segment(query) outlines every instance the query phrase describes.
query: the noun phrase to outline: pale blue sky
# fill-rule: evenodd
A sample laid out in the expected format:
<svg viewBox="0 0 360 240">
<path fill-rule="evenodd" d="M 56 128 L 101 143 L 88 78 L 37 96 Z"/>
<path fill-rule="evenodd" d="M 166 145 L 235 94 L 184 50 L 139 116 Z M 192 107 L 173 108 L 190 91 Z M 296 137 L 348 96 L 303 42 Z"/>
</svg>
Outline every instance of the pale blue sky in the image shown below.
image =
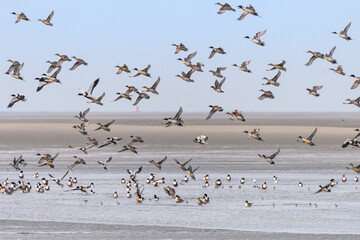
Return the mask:
<svg viewBox="0 0 360 240">
<path fill-rule="evenodd" d="M 4 74 L 0 75 L 3 86 L 0 90 L 1 111 L 19 112 L 28 111 L 80 111 L 90 106 L 93 111 L 136 111 L 130 102 L 123 99 L 114 103 L 110 103 L 116 97 L 115 93 L 126 91 L 125 85 L 150 86 L 160 75 L 159 96 L 151 95 L 150 100 L 142 100 L 139 105 L 141 111 L 177 111 L 180 105 L 188 112 L 209 111 L 208 105 L 221 105 L 227 112 L 236 108 L 245 111 L 358 111 L 358 107 L 342 104 L 347 97 L 353 99 L 360 96 L 360 89 L 350 90 L 354 79 L 347 76 L 354 74 L 360 77 L 360 32 L 359 1 L 245 1 L 226 1 L 232 6 L 252 4 L 262 18 L 249 15 L 242 21 L 236 21 L 242 12 L 238 7 L 236 12 L 227 12 L 221 15 L 216 14 L 219 8 L 214 1 L 195 1 L 191 0 L 171 1 L 65 1 L 0 1 L 0 29 L 2 30 L 0 68 L 3 73 L 9 68 L 8 58 L 26 63 L 21 72 L 26 82 L 18 80 Z M 48 67 L 47 60 L 57 60 L 55 53 L 66 54 L 70 57 L 74 55 L 83 59 L 89 63 L 88 67 L 81 66 L 73 72 L 68 70 L 73 63 L 66 62 L 58 77 L 64 85 L 51 84 L 36 94 L 38 82 L 33 79 L 46 72 Z M 175 59 L 182 58 L 195 51 L 199 51 L 193 62 L 199 61 L 205 64 L 203 73 L 195 72 L 192 77 L 196 83 L 188 83 L 174 76 L 190 69 Z M 335 44 L 337 48 L 333 55 L 344 68 L 346 76 L 341 76 L 327 69 L 337 66 L 322 60 L 317 60 L 309 67 L 304 66 L 311 56 L 306 50 L 319 51 L 323 53 L 329 52 Z M 86 89 L 96 78 L 100 78 L 100 83 L 94 91 L 94 96 L 100 96 L 105 91 L 104 106 L 87 104 L 85 98 L 77 96 L 78 88 Z M 267 72 L 267 63 L 280 63 L 284 58 L 288 72 L 283 72 L 279 80 L 280 87 L 260 85 L 266 81 L 261 78 L 274 76 L 276 71 Z M 144 77 L 130 78 L 128 74 L 115 75 L 116 71 L 115 65 L 121 65 L 125 63 L 131 68 L 143 68 L 150 64 L 152 79 Z M 207 71 L 220 66 L 229 67 L 222 73 L 228 78 L 223 86 L 224 94 L 217 94 L 210 87 L 217 78 Z M 29 101 L 18 103 L 10 110 L 6 109 L 11 93 L 24 93 Z M 265 48 L 259 46 L 242 37 L 247 35 L 251 36 L 265 29 L 269 31 L 261 38 L 266 44 Z M 342 30 L 349 22 L 353 22 L 348 34 L 355 40 L 345 41 L 330 32 Z M 275 100 L 257 100 L 260 88 L 273 91 Z M 240 71 L 231 65 L 235 63 L 240 64 L 246 60 L 251 60 L 249 67 L 253 73 L 249 74 Z M 316 85 L 324 85 L 319 98 L 308 95 L 306 88 Z M 23 11 L 32 21 L 14 24 L 16 17 L 10 13 Z M 210 51 L 209 46 L 223 47 L 227 55 L 215 55 L 212 59 L 208 59 Z M 188 52 L 174 55 L 175 48 L 170 45 L 181 42 L 189 48 Z M 52 20 L 54 27 L 49 27 L 36 20 L 46 18 L 53 9 L 55 14 Z"/>
</svg>

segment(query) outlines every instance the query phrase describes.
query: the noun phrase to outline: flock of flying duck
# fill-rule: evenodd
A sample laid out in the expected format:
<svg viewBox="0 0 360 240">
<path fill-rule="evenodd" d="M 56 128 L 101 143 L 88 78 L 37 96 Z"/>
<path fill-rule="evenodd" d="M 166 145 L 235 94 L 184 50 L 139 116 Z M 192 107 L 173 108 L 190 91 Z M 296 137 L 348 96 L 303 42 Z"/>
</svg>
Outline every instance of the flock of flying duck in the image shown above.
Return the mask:
<svg viewBox="0 0 360 240">
<path fill-rule="evenodd" d="M 54 54 L 60 58 L 55 61 L 47 61 L 50 65 L 46 73 L 35 79 L 40 82 L 36 91 L 38 92 L 51 83 L 62 83 L 58 76 L 62 69 L 62 63 L 75 60 L 75 63 L 68 70 L 73 71 L 82 65 L 87 66 L 88 62 L 74 56 L 70 58 L 66 55 Z M 90 123 L 86 116 L 90 110 L 90 107 L 75 117 L 82 122 L 78 125 L 73 125 L 74 129 L 87 138 L 86 146 L 78 147 L 69 146 L 87 155 L 90 148 L 101 148 L 111 145 L 116 145 L 123 139 L 116 136 L 107 137 L 103 144 L 99 144 L 96 139 L 89 136 L 86 129 Z M 161 81 L 159 76 L 151 87 L 143 86 L 145 91 L 140 92 L 136 87 L 126 85 L 127 91 L 122 93 L 118 92 L 114 102 L 123 98 L 132 101 L 131 92 L 138 95 L 133 105 L 139 104 L 142 99 L 150 99 L 149 93 L 158 95 L 157 87 Z M 198 53 L 194 52 L 183 58 L 178 58 L 189 70 L 175 76 L 187 82 L 193 82 L 192 75 L 196 72 L 203 72 L 204 63 L 198 62 L 193 65 L 192 60 Z M 131 186 L 136 187 L 136 202 L 141 203 L 144 199 L 142 195 L 144 187 L 140 191 L 140 185 L 135 175 L 142 173 L 142 166 L 133 171 L 127 170 L 130 180 L 121 179 L 121 183 L 126 185 L 126 197 L 131 198 Z M 11 182 L 7 179 L 0 185 L 0 192 L 9 195 L 18 190 L 27 194 L 32 188 L 31 184 L 23 181 Z M 285 67 L 286 61 L 284 60 L 278 64 L 269 63 L 270 68 L 266 71 L 278 70 L 276 75 L 270 79 L 263 77 L 266 82 L 261 85 L 280 87 L 278 80 L 281 75 L 281 71 L 288 71 Z M 86 98 L 88 102 L 103 105 L 104 92 L 99 96 L 92 95 L 99 82 L 98 78 L 86 90 L 82 90 L 77 94 Z M 63 181 L 70 171 L 79 165 L 86 165 L 86 161 L 82 157 L 74 156 L 74 162 L 69 165 L 64 175 L 59 178 L 49 174 L 50 179 L 62 188 L 64 187 Z M 164 187 L 165 193 L 174 199 L 176 203 L 188 202 L 177 195 L 175 189 L 180 184 L 184 184 L 190 180 L 186 175 L 179 183 L 175 178 L 171 186 Z M 222 86 L 227 78 L 222 73 L 228 67 L 219 67 L 214 70 L 208 71 L 221 80 L 216 80 L 211 88 L 218 93 L 224 93 Z M 317 59 L 324 59 L 332 64 L 339 64 L 333 57 L 336 47 L 335 45 L 327 55 L 319 52 L 307 51 L 313 55 L 305 65 L 309 66 Z M 83 185 L 77 185 L 77 179 L 70 177 L 67 181 L 68 191 L 79 191 L 85 194 L 94 194 L 94 190 L 89 190 L 95 184 Z M 6 74 L 16 79 L 24 80 L 20 73 L 25 64 L 18 61 L 8 60 L 11 64 Z M 51 168 L 55 167 L 54 162 L 59 154 L 38 153 L 39 158 L 38 163 L 39 167 L 47 166 Z M 165 127 L 176 126 L 183 126 L 184 122 L 181 117 L 183 110 L 181 106 L 174 117 L 163 118 Z M 138 154 L 136 145 L 144 142 L 140 136 L 130 136 L 131 141 L 122 147 L 118 152 L 129 151 Z M 191 179 L 195 180 L 195 172 L 199 167 L 193 168 L 190 164 L 187 168 L 192 159 L 182 163 L 174 159 L 179 168 L 189 175 Z M 20 179 L 24 178 L 24 173 L 20 167 L 26 167 L 27 163 L 21 156 L 13 159 L 10 165 L 19 172 Z M 243 11 L 238 21 L 244 20 L 249 15 L 260 17 L 253 6 L 244 7 L 240 5 L 237 7 Z M 244 36 L 251 41 L 260 46 L 265 46 L 265 42 L 260 39 L 267 31 L 266 29 L 256 33 L 254 37 Z M 44 177 L 36 185 L 36 191 L 41 193 L 50 190 L 49 180 Z M 150 70 L 151 64 L 142 69 L 132 68 L 135 73 L 132 77 L 142 76 L 151 78 Z M 237 109 L 226 113 L 233 120 L 246 121 L 243 113 Z M 166 183 L 164 178 L 158 179 L 151 173 L 146 180 L 146 184 L 152 184 L 158 186 Z M 313 139 L 317 131 L 316 127 L 310 136 L 306 138 L 299 136 L 297 140 L 310 146 L 315 146 Z M 332 178 L 326 186 L 319 185 L 319 190 L 314 193 L 329 192 L 337 184 Z M 280 149 L 270 155 L 258 154 L 258 156 L 270 164 L 275 164 L 274 158 L 280 153 Z M 24 95 L 18 93 L 13 95 L 8 107 L 12 108 L 16 102 L 28 100 Z M 264 141 L 260 135 L 260 128 L 249 131 L 243 131 L 252 139 Z M 344 40 L 352 40 L 348 33 L 351 23 L 349 23 L 340 33 L 332 32 Z M 110 133 L 110 127 L 115 121 L 115 119 L 107 123 L 98 123 L 95 131 L 102 130 Z M 223 48 L 210 46 L 211 51 L 208 58 L 212 59 L 215 55 L 222 55 L 226 54 Z M 209 120 L 216 113 L 224 110 L 221 106 L 209 105 L 210 111 L 205 119 Z M 342 146 L 344 148 L 348 146 L 360 147 L 358 140 L 359 133 L 354 138 L 346 140 Z M 247 60 L 240 65 L 235 64 L 231 65 L 248 74 L 252 72 L 248 67 L 251 61 Z M 237 12 L 227 3 L 215 3 L 220 6 L 218 14 L 222 14 L 228 11 Z M 271 91 L 260 89 L 262 93 L 258 98 L 260 100 L 276 98 Z M 188 47 L 181 43 L 171 45 L 175 47 L 175 54 L 188 51 Z M 321 95 L 317 92 L 324 86 L 315 86 L 306 89 L 310 95 L 317 97 Z M 200 135 L 193 140 L 205 147 L 208 143 L 208 136 Z M 167 156 L 157 161 L 153 160 L 148 162 L 161 171 L 161 165 L 167 160 Z M 112 157 L 97 162 L 104 170 L 108 171 Z M 115 66 L 118 70 L 115 74 L 132 73 L 125 63 L 123 66 Z M 53 26 L 52 19 L 54 11 L 45 19 L 37 19 L 47 26 Z M 23 12 L 19 14 L 13 13 L 17 18 L 15 23 L 30 20 Z M 204 196 L 197 198 L 197 204 L 202 205 L 211 201 L 205 193 Z M 360 108 L 360 97 L 354 100 L 346 99 L 347 104 L 353 104 Z M 334 72 L 345 76 L 342 65 L 338 65 L 336 69 L 330 68 Z M 351 89 L 357 88 L 360 83 L 360 78 L 352 74 L 355 79 Z M 360 174 L 360 166 L 355 166 L 350 162 L 351 169 Z M 209 175 L 203 177 L 204 182 L 203 187 L 209 186 Z M 218 178 L 214 183 L 214 187 L 222 187 L 222 182 Z M 267 186 L 265 181 L 259 188 L 265 190 Z M 158 202 L 160 197 L 153 195 L 153 201 Z M 245 207 L 251 207 L 252 203 L 245 201 Z M 32 175 L 35 179 L 39 178 L 39 173 Z M 226 180 L 231 182 L 231 176 L 227 175 Z M 244 184 L 246 179 L 242 178 L 239 183 Z M 117 198 L 119 193 L 115 192 L 112 197 Z M 300 182 L 297 186 L 302 187 L 304 183 Z M 345 174 L 341 181 L 346 182 Z M 276 175 L 272 179 L 277 182 Z"/>
</svg>

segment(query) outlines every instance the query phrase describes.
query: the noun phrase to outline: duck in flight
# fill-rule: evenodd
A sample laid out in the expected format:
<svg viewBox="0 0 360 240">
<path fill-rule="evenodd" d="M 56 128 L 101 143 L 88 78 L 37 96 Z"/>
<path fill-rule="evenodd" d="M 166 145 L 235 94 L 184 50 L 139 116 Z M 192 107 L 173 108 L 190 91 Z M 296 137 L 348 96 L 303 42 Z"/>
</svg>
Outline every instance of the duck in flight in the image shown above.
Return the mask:
<svg viewBox="0 0 360 240">
<path fill-rule="evenodd" d="M 148 161 L 155 166 L 160 170 L 161 170 L 161 165 L 167 160 L 167 156 L 166 155 L 163 159 L 157 162 L 153 160 Z"/>
<path fill-rule="evenodd" d="M 301 136 L 299 136 L 297 141 L 300 142 L 302 142 L 306 144 L 311 146 L 315 146 L 315 145 L 312 141 L 313 138 L 317 132 L 317 128 L 315 128 L 315 129 L 312 133 L 308 138 L 304 138 Z"/>
<path fill-rule="evenodd" d="M 50 22 L 52 18 L 54 15 L 54 11 L 52 11 L 48 17 L 46 18 L 48 19 L 38 19 L 38 21 L 40 21 L 44 24 L 48 26 L 52 26 L 54 25 Z"/>
<path fill-rule="evenodd" d="M 334 60 L 332 56 L 336 48 L 336 46 L 334 46 L 329 53 L 330 54 L 325 54 L 324 59 L 333 64 L 337 64 L 337 60 L 335 58 Z"/>
<path fill-rule="evenodd" d="M 132 69 L 134 70 L 138 72 L 138 73 L 131 77 L 137 77 L 141 75 L 146 76 L 151 78 L 151 76 L 148 72 L 148 71 L 151 67 L 150 63 L 147 67 L 142 70 L 140 70 L 136 68 Z"/>
<path fill-rule="evenodd" d="M 308 62 L 304 65 L 309 66 L 318 58 L 323 59 L 324 59 L 324 55 L 319 52 L 313 52 L 309 50 L 308 52 L 307 50 L 307 53 L 311 53 L 312 55 Z"/>
<path fill-rule="evenodd" d="M 25 101 L 27 100 L 24 95 L 23 95 L 19 93 L 15 94 L 12 94 L 12 96 L 11 94 L 12 98 L 10 102 L 7 107 L 7 108 L 11 108 L 15 103 L 21 101 Z"/>
<path fill-rule="evenodd" d="M 316 97 L 320 96 L 320 94 L 316 92 L 321 89 L 322 89 L 323 85 L 320 86 L 313 86 L 313 87 L 312 89 L 308 88 L 306 89 L 309 93 L 309 95 L 312 95 Z"/>
<path fill-rule="evenodd" d="M 160 82 L 160 77 L 158 77 L 157 81 L 150 87 L 143 86 L 144 89 L 145 87 L 146 91 L 146 92 L 150 92 L 157 95 L 159 94 L 156 89 L 158 85 Z"/>
<path fill-rule="evenodd" d="M 222 112 L 223 110 L 224 109 L 220 106 L 214 105 L 209 105 L 209 106 L 211 109 L 208 115 L 205 120 L 209 120 L 213 115 L 214 113 L 218 112 Z"/>
<path fill-rule="evenodd" d="M 221 7 L 217 13 L 220 14 L 222 14 L 226 12 L 227 11 L 231 11 L 235 12 L 236 10 L 231 7 L 228 3 L 226 3 L 222 4 L 218 2 L 214 4 L 218 5 L 221 6 Z"/>
<path fill-rule="evenodd" d="M 236 67 L 240 70 L 246 72 L 251 73 L 251 69 L 250 71 L 247 66 L 249 65 L 251 60 L 247 60 L 249 61 L 245 61 L 240 65 L 242 66 L 239 66 L 235 64 L 232 65 Z"/>
<path fill-rule="evenodd" d="M 272 68 L 267 70 L 267 71 L 276 70 L 276 69 L 281 70 L 286 72 L 287 69 L 283 66 L 287 63 L 286 62 L 285 60 L 282 60 L 282 62 L 278 64 L 273 64 L 271 63 L 267 65 L 272 66 Z"/>
<path fill-rule="evenodd" d="M 259 157 L 265 159 L 268 163 L 273 164 L 274 164 L 276 163 L 272 160 L 280 153 L 280 149 L 278 149 L 278 151 L 269 156 L 258 154 Z"/>
<path fill-rule="evenodd" d="M 268 81 L 267 82 L 261 85 L 273 85 L 278 87 L 281 84 L 276 81 L 279 79 L 279 78 L 281 74 L 281 73 L 280 69 L 277 74 L 271 79 L 269 79 L 266 77 L 262 78 Z"/>
<path fill-rule="evenodd" d="M 219 82 L 218 80 L 215 80 L 214 86 L 211 86 L 212 89 L 214 89 L 214 91 L 220 93 L 224 93 L 224 92 L 221 88 L 226 79 L 226 77 L 224 78 Z"/>
<path fill-rule="evenodd" d="M 184 44 L 180 43 L 179 45 L 175 44 L 173 44 L 171 45 L 176 47 L 175 52 L 174 54 L 178 54 L 180 51 L 184 51 L 184 52 L 188 51 L 188 47 L 187 49 Z"/>
<path fill-rule="evenodd" d="M 216 54 L 214 53 L 222 54 L 222 55 L 227 53 L 222 49 L 224 48 L 218 47 L 220 48 L 216 48 L 212 46 L 208 47 L 212 49 L 212 50 L 209 56 L 209 60 L 210 59 Z"/>
<path fill-rule="evenodd" d="M 352 38 L 351 37 L 347 35 L 347 33 L 351 25 L 351 21 L 344 29 L 344 31 L 343 29 L 340 33 L 334 32 L 331 33 L 335 34 L 340 37 L 346 40 L 352 40 Z"/>
<path fill-rule="evenodd" d="M 74 55 L 72 58 L 74 58 L 76 60 L 75 64 L 68 70 L 72 70 L 70 71 L 74 70 L 81 65 L 83 65 L 87 66 L 89 64 L 82 59 L 78 58 L 77 59 Z"/>
<path fill-rule="evenodd" d="M 22 12 L 19 14 L 18 14 L 14 12 L 10 13 L 14 15 L 17 17 L 17 18 L 15 22 L 16 23 L 20 22 L 20 20 L 29 21 L 31 20 Z"/>
<path fill-rule="evenodd" d="M 179 126 L 183 126 L 183 122 L 184 123 L 182 119 L 181 118 L 181 114 L 183 113 L 183 109 L 181 106 L 178 111 L 174 117 L 169 117 L 162 119 L 166 121 L 165 123 L 162 123 L 167 127 L 174 125 Z"/>
<path fill-rule="evenodd" d="M 238 8 L 242 9 L 244 11 L 241 15 L 237 20 L 240 21 L 242 20 L 249 14 L 260 17 L 252 5 L 248 5 L 250 6 L 244 8 L 242 5 L 239 5 Z"/>
<path fill-rule="evenodd" d="M 243 37 L 251 40 L 249 41 L 251 41 L 256 44 L 261 46 L 265 46 L 265 42 L 261 41 L 260 37 L 261 39 L 261 35 L 262 36 L 266 33 L 267 29 L 264 30 L 256 33 L 256 35 L 252 38 L 251 38 L 248 36 Z"/>
<path fill-rule="evenodd" d="M 94 89 L 97 85 L 99 82 L 99 78 L 98 78 L 91 84 L 88 90 L 89 91 L 79 90 L 82 92 L 77 94 L 80 96 L 83 96 L 88 99 L 92 101 L 88 103 L 95 103 L 99 105 L 104 105 L 101 102 L 102 98 L 105 96 L 105 92 L 98 98 L 97 99 L 94 97 L 92 95 Z"/>
</svg>

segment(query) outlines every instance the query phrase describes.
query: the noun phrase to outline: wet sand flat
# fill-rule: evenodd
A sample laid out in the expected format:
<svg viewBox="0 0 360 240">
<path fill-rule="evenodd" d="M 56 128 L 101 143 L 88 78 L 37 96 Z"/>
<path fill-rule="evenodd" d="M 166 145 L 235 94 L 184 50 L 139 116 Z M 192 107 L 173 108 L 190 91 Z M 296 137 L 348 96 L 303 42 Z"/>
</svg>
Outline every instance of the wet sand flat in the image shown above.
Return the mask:
<svg viewBox="0 0 360 240">
<path fill-rule="evenodd" d="M 281 115 L 272 117 L 254 114 L 244 123 L 217 118 L 206 122 L 197 115 L 189 115 L 184 127 L 164 127 L 161 123 L 162 116 L 153 115 L 137 116 L 119 116 L 111 127 L 111 132 L 94 131 L 97 122 L 108 122 L 114 116 L 97 114 L 87 128 L 89 135 L 97 138 L 100 144 L 109 136 L 123 137 L 119 145 L 89 149 L 88 156 L 67 146 L 71 145 L 77 147 L 84 146 L 87 139 L 71 127 L 79 122 L 71 118 L 72 114 L 49 115 L 0 117 L 0 178 L 18 181 L 18 173 L 9 164 L 12 159 L 22 154 L 28 165 L 24 167 L 25 180 L 34 185 L 40 180 L 31 178 L 34 172 L 39 172 L 40 178 L 49 178 L 48 173 L 60 178 L 74 160 L 74 155 L 84 158 L 87 164 L 75 168 L 68 176 L 77 177 L 80 185 L 94 183 L 95 195 L 85 195 L 75 191 L 69 191 L 67 186 L 62 188 L 50 181 L 51 190 L 42 194 L 33 191 L 27 194 L 16 192 L 10 196 L 0 195 L 0 200 L 3 206 L 2 237 L 21 239 L 44 239 L 49 232 L 56 239 L 63 237 L 86 239 L 126 238 L 129 233 L 132 238 L 187 239 L 209 238 L 214 239 L 345 239 L 356 238 L 360 233 L 355 224 L 360 209 L 358 183 L 353 180 L 356 174 L 346 168 L 350 162 L 359 165 L 359 149 L 351 148 L 341 149 L 343 141 L 356 135 L 357 120 L 355 115 L 345 115 L 340 118 L 326 114 L 310 118 Z M 121 178 L 129 178 L 126 169 L 135 169 L 143 165 L 143 172 L 137 176 L 141 187 L 145 187 L 143 204 L 137 204 L 134 198 L 126 198 L 125 186 L 120 183 Z M 191 165 L 200 169 L 195 173 L 196 179 L 184 184 L 181 180 L 187 173 L 180 170 L 172 159 L 183 162 L 192 157 Z M 163 187 L 171 184 L 174 178 L 181 184 L 175 191 L 188 202 L 178 205 L 164 192 Z M 38 157 L 36 153 L 58 153 L 54 169 L 37 166 Z M 141 135 L 146 143 L 136 145 L 139 153 L 117 152 L 130 141 L 129 135 Z M 315 194 L 319 184 L 327 184 L 332 177 L 339 183 L 330 193 Z M 299 134 L 307 138 L 315 128 L 319 128 L 314 140 L 316 148 L 295 141 Z M 157 179 L 165 176 L 166 184 L 158 187 L 145 184 L 146 178 L 153 172 Z M 265 143 L 250 139 L 243 131 L 259 127 Z M 258 157 L 258 153 L 270 155 L 279 148 L 281 152 L 275 159 L 275 164 L 271 165 Z M 209 137 L 209 146 L 202 147 L 191 140 L 202 133 Z M 197 206 L 196 199 L 205 193 L 210 196 L 210 204 Z M 165 155 L 168 159 L 159 170 L 149 163 L 150 159 L 161 160 Z M 113 157 L 107 173 L 96 161 Z M 206 174 L 210 174 L 209 187 L 202 188 L 203 182 L 202 177 Z M 219 178 L 223 181 L 223 188 L 215 188 L 213 182 Z M 245 199 L 254 203 L 252 208 L 244 208 Z M 266 181 L 268 185 L 268 190 L 262 190 L 258 187 Z M 156 205 L 151 199 L 154 194 L 161 198 Z M 111 198 L 114 191 L 119 192 L 119 199 Z M 340 182 L 343 174 L 349 179 L 346 183 Z M 274 174 L 279 178 L 277 184 L 271 180 Z M 233 177 L 230 182 L 225 180 L 227 173 Z M 239 181 L 244 176 L 246 183 L 240 186 Z M 301 189 L 297 185 L 299 180 L 305 184 Z"/>
</svg>

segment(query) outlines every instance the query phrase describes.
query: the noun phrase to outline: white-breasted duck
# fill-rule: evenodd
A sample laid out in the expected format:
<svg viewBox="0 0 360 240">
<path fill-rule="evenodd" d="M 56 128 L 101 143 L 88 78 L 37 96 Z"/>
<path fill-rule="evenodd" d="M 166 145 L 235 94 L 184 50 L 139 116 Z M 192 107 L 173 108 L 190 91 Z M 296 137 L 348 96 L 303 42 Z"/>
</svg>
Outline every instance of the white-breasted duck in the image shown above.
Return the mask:
<svg viewBox="0 0 360 240">
<path fill-rule="evenodd" d="M 224 93 L 224 92 L 221 88 L 226 79 L 226 77 L 224 77 L 220 82 L 217 80 L 215 80 L 214 86 L 211 86 L 212 89 L 214 89 L 214 91 L 220 93 Z"/>
<path fill-rule="evenodd" d="M 242 133 L 244 133 L 248 134 L 249 138 L 256 139 L 254 140 L 265 141 L 261 138 L 260 133 L 260 128 L 256 128 L 254 129 L 252 130 L 254 131 L 248 132 L 247 130 Z"/>
<path fill-rule="evenodd" d="M 276 152 L 269 156 L 258 154 L 259 157 L 265 159 L 268 163 L 272 164 L 276 164 L 275 163 L 273 160 L 280 152 L 280 147 Z"/>
<path fill-rule="evenodd" d="M 251 41 L 256 44 L 261 46 L 265 46 L 265 42 L 261 41 L 260 37 L 261 39 L 261 35 L 262 36 L 266 33 L 267 29 L 264 30 L 257 33 L 256 34 L 253 38 L 251 38 L 248 36 L 243 37 L 251 40 L 249 41 Z"/>
<path fill-rule="evenodd" d="M 352 40 L 352 38 L 351 37 L 347 35 L 347 33 L 351 25 L 351 21 L 344 29 L 344 31 L 343 29 L 340 33 L 334 32 L 331 33 L 335 34 L 340 37 L 346 40 Z"/>
<path fill-rule="evenodd" d="M 209 56 L 209 60 L 210 59 L 216 54 L 214 53 L 222 54 L 222 55 L 227 53 L 222 49 L 224 48 L 218 47 L 220 48 L 216 48 L 212 46 L 208 47 L 212 49 L 212 50 Z"/>
<path fill-rule="evenodd" d="M 306 89 L 309 93 L 309 95 L 312 95 L 316 97 L 320 96 L 320 95 L 317 91 L 321 89 L 322 89 L 323 85 L 319 85 L 321 86 L 313 86 L 313 87 L 312 89 L 308 88 Z"/>
<path fill-rule="evenodd" d="M 301 136 L 299 136 L 297 141 L 300 142 L 302 142 L 306 144 L 311 146 L 315 146 L 315 145 L 312 141 L 313 138 L 317 132 L 317 128 L 315 128 L 315 129 L 308 138 L 304 138 Z"/>
<path fill-rule="evenodd" d="M 250 5 L 244 8 L 243 6 L 239 5 L 238 8 L 242 9 L 244 11 L 241 15 L 237 20 L 239 21 L 242 20 L 249 14 L 260 17 L 252 5 Z"/>
</svg>

